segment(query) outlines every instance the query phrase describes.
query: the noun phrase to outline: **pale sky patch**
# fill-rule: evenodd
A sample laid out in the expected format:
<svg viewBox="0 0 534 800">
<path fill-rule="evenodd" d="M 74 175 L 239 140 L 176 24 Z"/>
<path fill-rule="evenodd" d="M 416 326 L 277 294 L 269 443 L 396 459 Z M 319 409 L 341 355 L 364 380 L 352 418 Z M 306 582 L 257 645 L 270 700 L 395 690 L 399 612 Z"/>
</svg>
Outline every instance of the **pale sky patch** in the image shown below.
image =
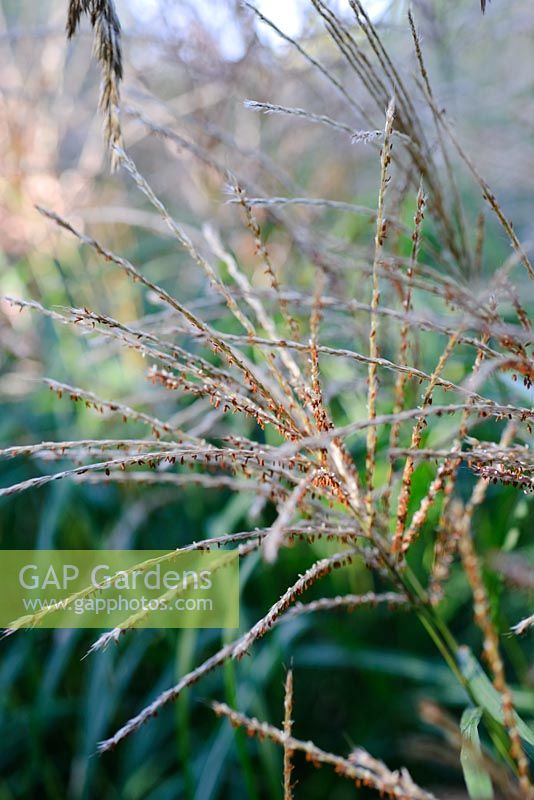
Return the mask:
<svg viewBox="0 0 534 800">
<path fill-rule="evenodd" d="M 222 54 L 229 60 L 238 60 L 243 54 L 245 45 L 240 34 L 239 27 L 235 23 L 231 10 L 223 0 L 196 0 L 195 5 L 196 12 L 209 31 L 217 37 Z M 292 38 L 298 37 L 302 32 L 306 13 L 310 8 L 310 0 L 256 0 L 256 5 L 261 12 Z M 160 15 L 160 0 L 127 0 L 132 12 L 140 24 L 157 26 Z M 379 19 L 391 4 L 391 0 L 364 0 L 364 4 L 370 16 L 375 20 Z M 274 47 L 280 46 L 280 39 L 265 25 L 258 21 L 257 26 L 258 34 L 263 41 Z M 184 8 L 178 1 L 174 12 L 171 3 L 166 3 L 166 12 L 178 29 L 184 16 Z M 331 6 L 336 12 L 353 19 L 352 13 L 346 0 L 332 0 Z"/>
</svg>

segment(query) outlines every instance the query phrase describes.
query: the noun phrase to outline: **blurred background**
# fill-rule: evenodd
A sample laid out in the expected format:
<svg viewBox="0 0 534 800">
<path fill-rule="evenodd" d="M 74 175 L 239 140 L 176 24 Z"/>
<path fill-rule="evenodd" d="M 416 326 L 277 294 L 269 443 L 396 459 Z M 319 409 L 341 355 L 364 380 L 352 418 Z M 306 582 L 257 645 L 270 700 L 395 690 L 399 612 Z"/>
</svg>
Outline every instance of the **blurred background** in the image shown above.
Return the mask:
<svg viewBox="0 0 534 800">
<path fill-rule="evenodd" d="M 406 764 L 416 780 L 450 800 L 466 797 L 455 753 L 417 711 L 427 697 L 458 716 L 465 699 L 423 631 L 407 616 L 376 609 L 333 618 L 299 619 L 278 627 L 255 650 L 254 658 L 227 667 L 188 692 L 111 755 L 95 756 L 97 743 L 221 644 L 220 631 L 143 631 L 81 662 L 93 638 L 85 631 L 30 631 L 0 642 L 0 800 L 24 797 L 170 800 L 176 798 L 280 797 L 281 754 L 270 745 L 244 740 L 205 706 L 204 698 L 218 697 L 276 725 L 283 719 L 283 664 L 295 666 L 295 734 L 339 753 L 359 744 L 392 766 Z M 222 0 L 116 0 L 124 31 L 125 67 L 122 120 L 126 148 L 173 213 L 193 232 L 208 222 L 243 262 L 252 261 L 254 244 L 216 169 L 195 157 L 194 145 L 240 178 L 251 196 L 290 195 L 334 199 L 373 208 L 376 202 L 377 166 L 375 155 L 322 127 L 295 118 L 261 115 L 243 106 L 246 98 L 298 107 L 365 127 L 299 54 L 239 3 Z M 204 281 L 123 172 L 110 173 L 98 107 L 99 68 L 92 57 L 92 35 L 88 23 L 69 45 L 65 41 L 66 0 L 0 0 L 0 293 L 35 299 L 47 307 L 85 307 L 130 322 L 160 311 L 155 300 L 38 215 L 36 203 L 55 210 L 140 266 L 148 277 L 212 315 Z M 524 241 L 534 239 L 531 206 L 534 121 L 534 20 L 530 0 L 493 0 L 483 18 L 477 0 L 420 0 L 413 5 L 436 95 Z M 142 357 L 0 301 L 0 447 L 49 440 L 146 435 L 145 426 L 100 415 L 49 392 L 39 379 L 46 376 L 140 408 L 154 408 L 161 419 L 186 410 L 188 404 L 148 383 Z M 270 523 L 269 510 L 251 524 L 252 493 L 63 482 L 0 501 L 1 548 L 173 548 L 197 539 Z M 265 0 L 257 7 L 340 76 L 364 106 L 366 97 L 338 55 L 309 2 Z M 532 506 L 513 490 L 494 486 L 478 532 L 487 557 L 506 540 L 527 555 Z M 306 556 L 295 546 L 274 569 L 252 563 L 242 573 L 242 626 L 264 614 Z M 307 224 L 365 257 L 373 235 L 372 218 L 334 210 L 289 208 L 294 225 Z M 405 75 L 416 70 L 403 0 L 369 0 L 367 7 Z M 272 257 L 287 285 L 309 284 L 310 275 L 271 216 L 257 208 Z M 299 762 L 297 797 L 340 799 L 368 794 Z M 534 716 L 529 648 L 509 638 L 504 643 L 517 689 L 518 706 L 526 719 Z M 459 639 L 478 648 L 467 588 L 452 574 L 453 588 L 444 611 Z M 488 575 L 503 628 L 520 617 L 529 606 L 527 594 L 502 592 L 504 578 L 494 571 Z M 50 471 L 48 463 L 19 459 L 0 462 L 0 486 Z M 330 577 L 320 591 L 331 594 L 376 588 L 365 570 Z M 510 252 L 491 220 L 481 284 Z M 474 221 L 481 206 L 478 192 L 460 168 L 460 186 Z M 205 416 L 193 421 L 200 431 L 218 423 L 207 406 Z M 332 4 L 351 23 L 347 2 Z M 157 126 L 170 128 L 175 138 L 162 136 Z M 254 285 L 266 281 L 259 264 Z"/>
</svg>

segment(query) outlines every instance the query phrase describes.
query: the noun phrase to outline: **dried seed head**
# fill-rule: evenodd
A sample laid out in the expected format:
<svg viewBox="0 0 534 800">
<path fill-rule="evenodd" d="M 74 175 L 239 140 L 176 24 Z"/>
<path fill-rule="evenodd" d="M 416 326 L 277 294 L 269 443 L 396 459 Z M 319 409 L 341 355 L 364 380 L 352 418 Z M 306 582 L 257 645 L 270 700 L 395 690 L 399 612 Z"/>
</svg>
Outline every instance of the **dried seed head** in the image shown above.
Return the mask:
<svg viewBox="0 0 534 800">
<path fill-rule="evenodd" d="M 94 53 L 101 67 L 102 77 L 99 106 L 105 117 L 105 132 L 106 140 L 111 148 L 112 169 L 117 166 L 117 156 L 113 147 L 122 146 L 122 138 L 119 114 L 120 98 L 120 83 L 123 77 L 121 34 L 121 26 L 115 7 L 114 0 L 70 0 L 69 4 L 66 29 L 68 39 L 72 38 L 77 30 L 83 14 L 89 15 L 94 34 Z"/>
</svg>

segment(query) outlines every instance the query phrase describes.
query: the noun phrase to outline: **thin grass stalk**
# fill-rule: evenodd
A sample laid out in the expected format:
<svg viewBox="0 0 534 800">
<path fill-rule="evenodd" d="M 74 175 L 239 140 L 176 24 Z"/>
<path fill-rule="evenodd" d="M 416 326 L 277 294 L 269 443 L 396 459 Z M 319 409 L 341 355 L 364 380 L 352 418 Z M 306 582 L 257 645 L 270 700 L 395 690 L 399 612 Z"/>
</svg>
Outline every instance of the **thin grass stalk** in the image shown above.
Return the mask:
<svg viewBox="0 0 534 800">
<path fill-rule="evenodd" d="M 283 730 L 285 738 L 283 749 L 283 766 L 284 800 L 293 800 L 293 786 L 292 782 L 293 762 L 293 751 L 287 742 L 291 738 L 293 722 L 292 716 L 293 712 L 293 672 L 290 668 L 287 672 L 284 690 L 284 715 Z"/>
<path fill-rule="evenodd" d="M 401 324 L 398 363 L 402 365 L 407 365 L 410 325 L 408 315 L 412 309 L 412 292 L 413 286 L 412 282 L 418 258 L 421 241 L 421 229 L 424 216 L 425 196 L 423 192 L 422 180 L 419 186 L 416 203 L 416 212 L 414 218 L 414 229 L 412 235 L 412 244 L 410 260 L 407 270 L 408 282 L 404 291 L 403 306 L 405 316 Z M 404 408 L 406 374 L 401 372 L 396 377 L 394 393 L 395 397 L 394 414 L 399 412 Z M 389 515 L 389 508 L 394 472 L 394 463 L 390 461 L 387 484 L 382 499 L 386 515 Z M 390 450 L 398 446 L 400 431 L 400 424 L 396 423 L 391 427 L 390 436 Z"/>
<path fill-rule="evenodd" d="M 100 743 L 98 750 L 102 752 L 114 749 L 119 743 L 156 715 L 163 706 L 176 699 L 183 689 L 195 683 L 205 675 L 221 665 L 229 658 L 242 658 L 249 650 L 253 643 L 264 636 L 283 616 L 285 612 L 303 591 L 333 570 L 350 563 L 357 551 L 353 548 L 317 562 L 300 577 L 253 627 L 237 639 L 226 645 L 179 681 L 175 686 L 162 693 L 151 703 L 119 729 L 112 737 Z M 100 643 L 99 647 L 107 645 L 107 640 Z"/>
<path fill-rule="evenodd" d="M 452 129 L 443 111 L 438 109 L 432 97 L 429 96 L 426 87 L 422 85 L 423 92 L 429 105 L 452 142 L 458 154 L 469 170 L 482 190 L 483 197 L 496 216 L 510 241 L 521 262 L 529 274 L 530 278 L 534 280 L 534 268 L 529 258 L 515 232 L 513 225 L 504 213 L 489 185 L 479 172 L 472 160 L 466 153 Z"/>
<path fill-rule="evenodd" d="M 416 785 L 406 770 L 391 772 L 383 763 L 370 758 L 364 751 L 356 751 L 346 759 L 323 750 L 310 741 L 305 742 L 288 735 L 273 726 L 235 711 L 225 704 L 214 702 L 211 706 L 217 715 L 227 717 L 234 727 L 244 728 L 250 735 L 257 736 L 261 739 L 268 739 L 282 746 L 290 747 L 292 751 L 301 751 L 306 755 L 306 759 L 316 765 L 327 764 L 333 767 L 337 774 L 354 782 L 358 788 L 362 786 L 373 788 L 385 796 L 399 800 L 437 800 L 434 796 Z"/>
<path fill-rule="evenodd" d="M 454 174 L 446 143 L 443 134 L 442 128 L 436 116 L 433 105 L 432 110 L 439 144 L 445 165 L 448 179 L 454 199 L 454 209 L 460 237 L 460 244 L 463 252 L 466 258 L 466 265 L 470 264 L 475 271 L 475 266 L 471 260 L 467 237 L 465 216 L 457 183 Z M 411 9 L 408 9 L 408 18 L 419 68 L 429 96 L 433 97 L 432 88 L 423 58 L 420 42 Z"/>
<path fill-rule="evenodd" d="M 483 633 L 484 639 L 484 655 L 493 675 L 494 686 L 501 696 L 504 724 L 510 738 L 511 754 L 517 765 L 522 796 L 527 800 L 534 798 L 534 787 L 531 783 L 528 760 L 525 754 L 516 722 L 512 695 L 506 681 L 504 666 L 500 653 L 498 637 L 492 622 L 488 596 L 483 581 L 480 568 L 470 532 L 470 520 L 467 510 L 463 517 L 463 523 L 460 531 L 459 546 L 465 572 L 473 593 L 475 620 Z"/>
<path fill-rule="evenodd" d="M 415 465 L 412 457 L 407 457 L 403 472 L 401 490 L 398 503 L 396 526 L 391 548 L 396 552 L 405 553 L 411 542 L 405 538 L 405 527 L 408 514 L 408 507 L 411 489 L 411 483 Z M 457 332 L 450 337 L 437 365 L 429 384 L 425 392 L 422 405 L 423 409 L 432 403 L 432 395 L 438 379 L 457 343 L 459 333 Z M 410 448 L 413 449 L 419 446 L 426 421 L 421 417 L 413 428 Z"/>
<path fill-rule="evenodd" d="M 371 310 L 371 321 L 369 337 L 369 349 L 370 361 L 368 371 L 368 419 L 373 420 L 376 416 L 376 406 L 378 390 L 376 358 L 378 357 L 378 331 L 376 309 L 379 305 L 380 291 L 377 268 L 382 259 L 385 236 L 385 195 L 389 180 L 388 171 L 391 161 L 391 139 L 395 110 L 395 101 L 392 97 L 387 109 L 381 160 L 380 177 L 376 223 L 374 259 L 373 264 Z M 367 478 L 366 509 L 368 519 L 369 531 L 373 528 L 375 513 L 373 498 L 373 491 L 377 437 L 377 430 L 375 426 L 368 427 L 366 464 Z"/>
</svg>

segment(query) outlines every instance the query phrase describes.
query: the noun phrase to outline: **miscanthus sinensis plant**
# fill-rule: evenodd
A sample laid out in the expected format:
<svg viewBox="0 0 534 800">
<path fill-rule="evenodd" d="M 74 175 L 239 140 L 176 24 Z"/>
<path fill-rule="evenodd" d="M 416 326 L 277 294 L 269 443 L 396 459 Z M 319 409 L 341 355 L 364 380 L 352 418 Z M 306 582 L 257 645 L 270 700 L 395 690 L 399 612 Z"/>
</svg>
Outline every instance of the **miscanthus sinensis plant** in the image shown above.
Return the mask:
<svg viewBox="0 0 534 800">
<path fill-rule="evenodd" d="M 158 300 L 160 312 L 137 322 L 124 322 L 88 308 L 49 309 L 29 299 L 8 298 L 10 302 L 142 354 L 150 364 L 146 378 L 178 397 L 190 397 L 188 411 L 165 418 L 48 378 L 50 388 L 94 409 L 147 424 L 147 438 L 48 442 L 4 450 L 0 455 L 41 457 L 58 463 L 57 471 L 0 489 L 1 496 L 32 490 L 56 480 L 185 485 L 255 492 L 257 507 L 275 509 L 272 525 L 194 542 L 184 549 L 236 548 L 243 561 L 258 551 L 272 564 L 295 542 L 333 541 L 333 554 L 307 564 L 254 625 L 211 655 L 100 744 L 102 752 L 116 747 L 185 689 L 228 661 L 252 654 L 256 641 L 293 616 L 383 604 L 419 619 L 472 704 L 460 727 L 437 707 L 427 706 L 424 715 L 456 741 L 472 797 L 491 797 L 491 782 L 502 798 L 534 798 L 527 751 L 534 743 L 533 733 L 517 715 L 501 652 L 501 633 L 494 620 L 477 550 L 476 521 L 491 482 L 513 485 L 519 497 L 534 490 L 534 468 L 529 443 L 534 412 L 526 401 L 534 376 L 531 323 L 518 286 L 530 285 L 534 270 L 509 218 L 461 143 L 433 91 L 414 17 L 407 15 L 418 73 L 413 80 L 401 75 L 361 2 L 350 0 L 354 24 L 338 17 L 323 0 L 311 0 L 329 35 L 355 76 L 363 102 L 327 67 L 245 1 L 249 10 L 293 47 L 343 101 L 351 123 L 301 108 L 247 100 L 249 112 L 293 116 L 295 124 L 321 125 L 367 149 L 375 163 L 379 189 L 375 209 L 319 198 L 265 195 L 221 164 L 206 150 L 137 111 L 124 109 L 151 133 L 179 144 L 216 174 L 254 244 L 253 264 L 240 261 L 226 244 L 224 234 L 207 225 L 190 234 L 156 194 L 122 145 L 118 108 L 122 63 L 119 21 L 112 0 L 70 0 L 68 34 L 72 37 L 84 12 L 90 16 L 103 77 L 102 104 L 113 161 L 124 169 L 205 279 L 207 315 L 148 278 L 142 269 L 49 208 L 38 208 L 45 217 Z M 273 741 L 284 749 L 284 797 L 293 797 L 292 758 L 301 750 L 312 763 L 331 765 L 339 776 L 395 798 L 431 798 L 404 770 L 392 771 L 359 747 L 343 758 L 296 737 L 292 725 L 293 673 L 287 673 L 284 727 L 280 729 L 216 702 L 213 710 L 254 736 Z M 461 563 L 472 594 L 473 617 L 481 632 L 486 675 L 474 654 L 455 638 L 439 612 L 453 560 Z M 373 218 L 373 245 L 363 254 L 292 220 L 287 207 L 339 209 Z M 355 559 L 364 564 L 388 590 L 303 601 L 300 596 L 334 570 L 348 570 Z M 307 284 L 280 273 L 257 218 L 258 207 L 284 232 L 313 277 Z M 485 286 L 478 280 L 485 257 L 485 216 L 494 215 L 511 246 L 509 258 L 495 269 Z M 483 196 L 479 218 L 473 222 L 465 209 L 457 182 L 457 164 L 462 162 Z M 424 531 L 431 531 L 435 556 L 421 581 L 411 566 L 411 554 Z M 93 654 L 133 631 L 138 615 L 102 635 L 91 647 Z M 422 494 L 414 492 L 414 476 L 421 460 L 433 466 L 433 475 Z M 206 401 L 216 410 L 217 432 L 187 422 L 205 415 Z M 366 394 L 366 408 L 351 416 L 355 385 Z M 256 289 L 250 275 L 259 262 L 270 288 Z M 502 558 L 502 569 L 514 572 L 516 585 L 528 584 L 528 576 Z M 472 474 L 470 494 L 458 492 L 459 470 Z M 476 729 L 481 719 L 493 749 L 481 750 Z M 515 634 L 525 634 L 534 623 L 533 617 L 516 621 Z M 401 207 L 412 197 L 413 223 L 403 221 Z M 236 433 L 235 416 L 244 419 L 243 433 Z"/>
</svg>

